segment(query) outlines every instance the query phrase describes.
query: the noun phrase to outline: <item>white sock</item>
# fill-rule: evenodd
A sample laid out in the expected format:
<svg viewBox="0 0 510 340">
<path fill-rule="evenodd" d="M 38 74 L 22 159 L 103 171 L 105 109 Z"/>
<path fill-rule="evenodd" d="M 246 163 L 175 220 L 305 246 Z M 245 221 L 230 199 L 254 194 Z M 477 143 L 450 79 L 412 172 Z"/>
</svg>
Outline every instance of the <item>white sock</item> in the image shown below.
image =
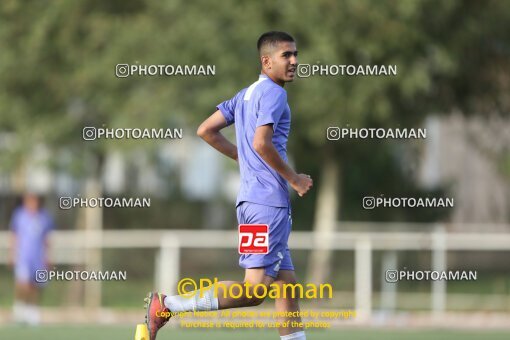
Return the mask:
<svg viewBox="0 0 510 340">
<path fill-rule="evenodd" d="M 281 340 L 288 340 L 292 339 L 297 340 L 306 340 L 306 336 L 304 331 L 300 331 L 288 335 L 282 336 L 281 335 Z"/>
<path fill-rule="evenodd" d="M 205 292 L 202 292 L 203 297 L 200 297 L 200 293 L 198 290 L 193 292 L 195 293 L 193 297 L 187 297 L 178 295 L 174 296 L 167 296 L 164 301 L 164 305 L 172 312 L 202 311 L 218 310 L 218 298 L 214 296 L 214 289 L 210 289 Z"/>
<path fill-rule="evenodd" d="M 37 305 L 29 304 L 31 305 L 27 305 L 27 310 L 26 308 L 27 316 L 27 321 L 29 325 L 35 326 L 39 324 L 40 322 L 40 313 L 39 308 Z"/>
<path fill-rule="evenodd" d="M 23 315 L 25 310 L 25 306 L 26 306 L 24 302 L 19 300 L 15 300 L 13 306 L 13 318 L 15 322 L 22 322 L 23 320 Z"/>
</svg>

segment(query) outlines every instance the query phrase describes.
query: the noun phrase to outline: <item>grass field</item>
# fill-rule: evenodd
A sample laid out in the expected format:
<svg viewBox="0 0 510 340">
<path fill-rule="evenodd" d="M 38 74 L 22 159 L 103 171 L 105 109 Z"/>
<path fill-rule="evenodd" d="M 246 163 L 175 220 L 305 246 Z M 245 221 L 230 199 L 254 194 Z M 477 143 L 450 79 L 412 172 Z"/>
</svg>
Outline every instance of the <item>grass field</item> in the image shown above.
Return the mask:
<svg viewBox="0 0 510 340">
<path fill-rule="evenodd" d="M 510 338 L 510 332 L 451 331 L 443 330 L 402 330 L 392 331 L 376 329 L 370 330 L 337 330 L 307 331 L 307 339 L 312 340 L 340 339 L 395 340 L 427 340 L 431 339 L 438 340 L 501 340 Z M 135 326 L 43 326 L 35 328 L 29 328 L 18 326 L 2 326 L 0 330 L 0 339 L 11 340 L 85 340 L 94 339 L 121 340 L 134 339 Z M 215 339 L 228 340 L 237 340 L 241 338 L 245 340 L 279 339 L 275 330 L 249 330 L 245 329 L 233 331 L 217 330 L 186 330 L 170 329 L 162 329 L 158 335 L 158 340 L 174 340 L 178 339 L 189 340 Z"/>
</svg>

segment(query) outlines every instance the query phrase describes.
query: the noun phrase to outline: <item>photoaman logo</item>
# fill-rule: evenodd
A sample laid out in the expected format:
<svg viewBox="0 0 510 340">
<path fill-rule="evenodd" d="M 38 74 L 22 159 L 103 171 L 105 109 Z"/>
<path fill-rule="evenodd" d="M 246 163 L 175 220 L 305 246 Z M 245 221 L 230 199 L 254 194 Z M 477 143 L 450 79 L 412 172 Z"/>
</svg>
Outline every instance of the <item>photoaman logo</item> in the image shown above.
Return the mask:
<svg viewBox="0 0 510 340">
<path fill-rule="evenodd" d="M 268 234 L 269 226 L 265 224 L 239 224 L 239 244 L 238 248 L 239 254 L 267 254 L 269 249 L 269 236 Z"/>
</svg>

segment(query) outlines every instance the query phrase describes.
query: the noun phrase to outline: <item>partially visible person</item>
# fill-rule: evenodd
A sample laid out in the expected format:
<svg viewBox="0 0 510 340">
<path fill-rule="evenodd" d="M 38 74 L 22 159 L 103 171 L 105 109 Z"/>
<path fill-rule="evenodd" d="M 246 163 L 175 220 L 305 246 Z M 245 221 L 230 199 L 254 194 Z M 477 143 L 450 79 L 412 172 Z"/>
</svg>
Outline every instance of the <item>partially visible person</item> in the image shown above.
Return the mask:
<svg viewBox="0 0 510 340">
<path fill-rule="evenodd" d="M 31 325 L 36 325 L 40 323 L 39 299 L 43 283 L 36 282 L 36 272 L 39 270 L 47 270 L 49 266 L 48 255 L 49 242 L 48 237 L 51 230 L 55 228 L 53 219 L 47 210 L 42 207 L 42 200 L 37 195 L 29 193 L 25 195 L 22 200 L 22 204 L 14 210 L 10 223 L 10 229 L 11 233 L 10 241 L 9 264 L 14 267 L 15 285 L 15 299 L 13 307 L 13 317 L 15 322 L 24 323 Z"/>
</svg>

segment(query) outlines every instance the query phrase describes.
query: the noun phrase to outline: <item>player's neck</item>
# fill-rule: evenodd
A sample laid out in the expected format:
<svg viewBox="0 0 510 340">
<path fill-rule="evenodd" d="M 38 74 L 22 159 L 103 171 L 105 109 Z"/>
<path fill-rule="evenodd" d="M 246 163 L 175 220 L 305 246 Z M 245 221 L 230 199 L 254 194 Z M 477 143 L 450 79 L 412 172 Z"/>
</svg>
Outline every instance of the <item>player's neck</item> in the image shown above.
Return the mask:
<svg viewBox="0 0 510 340">
<path fill-rule="evenodd" d="M 277 80 L 275 77 L 268 74 L 263 71 L 265 70 L 262 70 L 261 73 L 261 75 L 263 75 L 267 77 L 273 81 L 273 82 L 282 87 L 284 87 L 285 84 L 286 83 L 280 80 Z"/>
</svg>

